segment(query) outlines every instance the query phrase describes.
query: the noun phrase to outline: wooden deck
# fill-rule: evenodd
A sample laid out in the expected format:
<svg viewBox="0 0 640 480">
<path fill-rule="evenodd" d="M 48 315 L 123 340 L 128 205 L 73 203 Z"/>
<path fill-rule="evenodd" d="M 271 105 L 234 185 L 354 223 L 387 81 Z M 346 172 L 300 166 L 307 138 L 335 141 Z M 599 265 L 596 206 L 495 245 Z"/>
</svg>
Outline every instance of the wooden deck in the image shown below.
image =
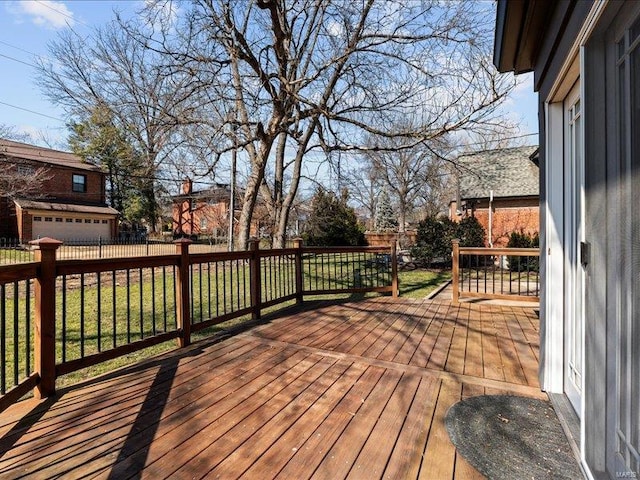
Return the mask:
<svg viewBox="0 0 640 480">
<path fill-rule="evenodd" d="M 221 341 L 201 343 L 60 392 L 56 398 L 41 402 L 32 399 L 16 405 L 0 415 L 0 478 L 175 478 L 338 479 L 342 478 L 439 479 L 464 479 L 483 478 L 454 450 L 442 421 L 449 407 L 462 398 L 483 394 L 508 393 L 545 398 L 537 383 L 538 349 L 538 319 L 533 309 L 490 305 L 453 305 L 449 302 L 404 300 L 382 297 L 363 301 L 330 305 L 289 314 Z"/>
</svg>

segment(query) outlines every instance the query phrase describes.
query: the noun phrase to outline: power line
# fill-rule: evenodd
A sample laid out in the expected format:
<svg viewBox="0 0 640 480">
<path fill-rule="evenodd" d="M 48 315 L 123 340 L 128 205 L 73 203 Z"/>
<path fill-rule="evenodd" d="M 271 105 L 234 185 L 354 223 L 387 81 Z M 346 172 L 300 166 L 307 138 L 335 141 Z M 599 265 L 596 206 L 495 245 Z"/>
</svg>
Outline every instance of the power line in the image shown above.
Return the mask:
<svg viewBox="0 0 640 480">
<path fill-rule="evenodd" d="M 15 45 L 2 40 L 0 40 L 0 44 L 2 44 L 9 47 L 29 54 L 35 57 L 43 58 L 41 56 L 35 53 L 18 46 Z"/>
<path fill-rule="evenodd" d="M 38 68 L 37 66 L 33 64 L 16 58 L 5 54 L 0 53 L 0 57 L 2 57 L 25 65 L 34 68 Z"/>
<path fill-rule="evenodd" d="M 66 123 L 66 121 L 62 120 L 62 119 L 45 114 L 32 110 L 22 107 L 11 104 L 1 101 L 0 100 L 0 104 L 16 109 L 20 110 L 37 115 L 51 119 L 62 123 Z"/>
<path fill-rule="evenodd" d="M 46 3 L 40 0 L 36 0 L 36 2 L 43 6 L 72 20 L 75 22 L 80 23 L 86 26 L 91 27 L 90 25 L 83 21 L 77 18 L 51 6 L 49 3 Z"/>
</svg>

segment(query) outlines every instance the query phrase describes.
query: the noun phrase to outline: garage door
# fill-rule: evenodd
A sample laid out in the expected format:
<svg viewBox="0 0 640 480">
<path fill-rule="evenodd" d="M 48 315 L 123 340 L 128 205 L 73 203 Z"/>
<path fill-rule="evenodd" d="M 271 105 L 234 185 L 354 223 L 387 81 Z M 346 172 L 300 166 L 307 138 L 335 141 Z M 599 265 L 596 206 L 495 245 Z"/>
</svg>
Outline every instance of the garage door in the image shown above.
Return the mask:
<svg viewBox="0 0 640 480">
<path fill-rule="evenodd" d="M 111 237 L 111 231 L 109 221 L 99 218 L 81 217 L 76 217 L 34 216 L 32 226 L 33 237 L 36 238 L 48 237 L 60 240 L 97 240 L 98 238 L 107 239 Z"/>
</svg>

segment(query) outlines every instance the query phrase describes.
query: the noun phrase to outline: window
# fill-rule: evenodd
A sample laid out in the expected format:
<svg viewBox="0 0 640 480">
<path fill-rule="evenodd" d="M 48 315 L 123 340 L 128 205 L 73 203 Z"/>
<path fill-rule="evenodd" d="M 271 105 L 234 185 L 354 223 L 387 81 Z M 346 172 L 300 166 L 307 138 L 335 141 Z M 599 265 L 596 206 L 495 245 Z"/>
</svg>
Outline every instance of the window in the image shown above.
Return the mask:
<svg viewBox="0 0 640 480">
<path fill-rule="evenodd" d="M 76 218 L 75 221 L 77 223 L 82 223 L 82 219 L 78 218 Z"/>
<path fill-rule="evenodd" d="M 201 226 L 200 224 L 202 230 L 206 230 L 208 225 L 208 221 L 207 218 L 202 218 L 200 222 Z"/>
<path fill-rule="evenodd" d="M 91 219 L 86 219 L 85 218 L 84 223 L 91 223 Z"/>
<path fill-rule="evenodd" d="M 72 190 L 73 192 L 84 193 L 86 192 L 86 175 L 78 174 L 73 174 L 72 179 Z"/>
<path fill-rule="evenodd" d="M 100 222 L 100 220 L 98 219 L 94 219 L 93 222 L 95 224 L 99 224 Z"/>
<path fill-rule="evenodd" d="M 102 220 L 102 224 L 108 224 L 108 220 Z"/>
<path fill-rule="evenodd" d="M 34 169 L 32 166 L 26 165 L 18 165 L 17 167 L 17 171 L 20 176 L 32 176 L 34 173 Z"/>
<path fill-rule="evenodd" d="M 52 222 L 53 218 L 52 220 L 52 217 L 45 217 L 44 221 L 47 222 Z"/>
<path fill-rule="evenodd" d="M 65 219 L 66 223 L 72 223 L 73 221 L 73 219 L 71 218 L 67 218 Z"/>
<path fill-rule="evenodd" d="M 63 220 L 62 218 L 56 217 L 55 221 L 58 222 L 62 222 Z"/>
<path fill-rule="evenodd" d="M 35 216 L 33 219 L 33 221 L 42 221 L 42 217 L 40 216 Z"/>
</svg>

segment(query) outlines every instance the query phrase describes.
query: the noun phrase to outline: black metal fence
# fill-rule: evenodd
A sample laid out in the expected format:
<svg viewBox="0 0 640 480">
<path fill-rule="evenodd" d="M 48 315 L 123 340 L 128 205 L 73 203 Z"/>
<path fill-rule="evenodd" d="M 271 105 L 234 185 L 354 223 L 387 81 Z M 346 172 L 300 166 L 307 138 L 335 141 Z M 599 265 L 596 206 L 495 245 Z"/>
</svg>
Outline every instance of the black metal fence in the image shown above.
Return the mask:
<svg viewBox="0 0 640 480">
<path fill-rule="evenodd" d="M 172 237 L 160 238 L 147 238 L 81 239 L 71 239 L 65 240 L 62 246 L 57 251 L 58 260 L 71 259 L 93 259 L 131 257 L 174 254 L 175 248 Z M 34 261 L 34 248 L 29 241 L 16 239 L 0 238 L 0 265 L 30 262 Z M 197 241 L 192 244 L 191 251 L 201 253 L 226 251 L 226 243 L 221 243 L 214 238 Z"/>
</svg>

